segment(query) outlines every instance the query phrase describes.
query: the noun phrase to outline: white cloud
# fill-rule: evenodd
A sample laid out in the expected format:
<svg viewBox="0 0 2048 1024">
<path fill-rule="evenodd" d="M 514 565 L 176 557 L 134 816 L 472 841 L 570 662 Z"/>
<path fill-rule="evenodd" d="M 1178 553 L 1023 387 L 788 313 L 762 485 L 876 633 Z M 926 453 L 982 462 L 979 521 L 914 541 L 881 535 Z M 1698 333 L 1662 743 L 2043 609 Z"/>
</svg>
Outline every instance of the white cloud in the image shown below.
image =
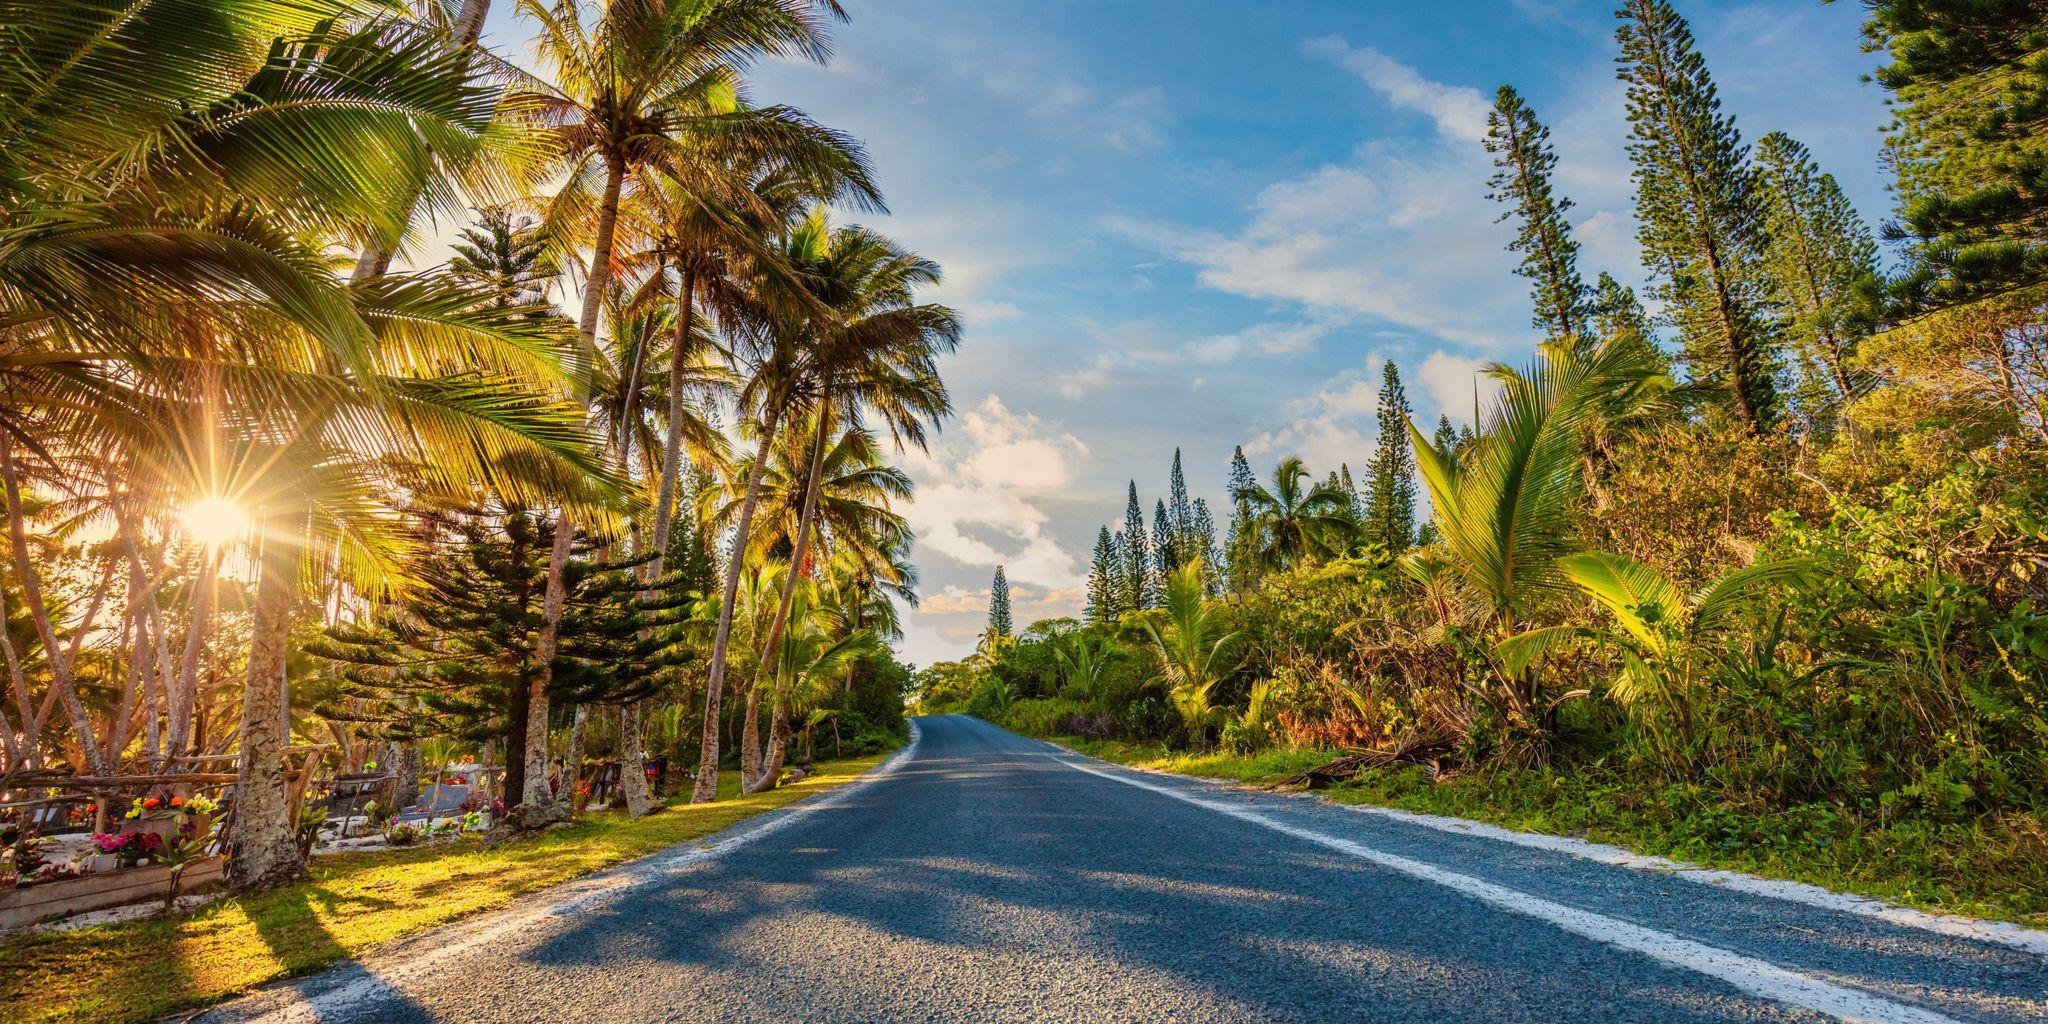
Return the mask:
<svg viewBox="0 0 2048 1024">
<path fill-rule="evenodd" d="M 1343 37 L 1334 35 L 1304 41 L 1302 48 L 1305 54 L 1334 63 L 1360 77 L 1395 106 L 1419 112 L 1433 119 L 1439 132 L 1450 138 L 1477 143 L 1486 136 L 1489 100 L 1477 89 L 1440 83 L 1425 78 L 1414 68 L 1394 60 L 1372 46 L 1353 48 Z"/>
<path fill-rule="evenodd" d="M 1034 415 L 1013 413 L 993 394 L 961 418 L 966 444 L 933 458 L 908 460 L 907 470 L 919 484 L 916 496 L 902 511 L 918 535 L 919 553 L 937 553 L 968 567 L 1004 566 L 1011 580 L 1050 587 L 1069 587 L 1080 581 L 1076 560 L 1053 536 L 1050 516 L 1031 499 L 1062 490 L 1074 481 L 1079 463 L 1088 458 L 1088 447 L 1070 434 L 1052 432 Z"/>
<path fill-rule="evenodd" d="M 1484 409 L 1501 390 L 1500 382 L 1481 373 L 1486 361 L 1461 357 L 1439 350 L 1428 356 L 1416 372 L 1415 378 L 1453 421 L 1471 424 L 1473 407 Z"/>
<path fill-rule="evenodd" d="M 1380 357 L 1367 357 L 1363 371 L 1345 373 L 1315 394 L 1291 403 L 1286 411 L 1292 416 L 1283 424 L 1257 433 L 1244 445 L 1247 454 L 1271 463 L 1291 455 L 1301 457 L 1311 472 L 1321 476 L 1345 463 L 1359 469 L 1368 461 L 1377 436 L 1377 417 Z"/>
</svg>

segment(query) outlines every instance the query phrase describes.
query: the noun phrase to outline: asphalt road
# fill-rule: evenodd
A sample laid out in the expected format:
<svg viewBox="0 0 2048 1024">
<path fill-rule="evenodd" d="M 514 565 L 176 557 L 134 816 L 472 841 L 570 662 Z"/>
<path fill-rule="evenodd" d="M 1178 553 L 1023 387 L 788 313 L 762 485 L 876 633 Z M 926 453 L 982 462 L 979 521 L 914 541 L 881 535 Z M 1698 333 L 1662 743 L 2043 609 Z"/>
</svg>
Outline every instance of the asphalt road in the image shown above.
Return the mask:
<svg viewBox="0 0 2048 1024">
<path fill-rule="evenodd" d="M 205 1021 L 723 1022 L 1246 1021 L 1443 1022 L 2048 1021 L 2048 948 L 2036 932 L 1971 937 L 1968 924 L 1880 916 L 1758 886 L 1722 885 L 1295 798 L 1111 768 L 966 717 L 922 718 L 917 744 L 864 780 L 719 836 L 563 887 L 501 914 L 419 936 L 362 961 L 222 1007 Z"/>
</svg>

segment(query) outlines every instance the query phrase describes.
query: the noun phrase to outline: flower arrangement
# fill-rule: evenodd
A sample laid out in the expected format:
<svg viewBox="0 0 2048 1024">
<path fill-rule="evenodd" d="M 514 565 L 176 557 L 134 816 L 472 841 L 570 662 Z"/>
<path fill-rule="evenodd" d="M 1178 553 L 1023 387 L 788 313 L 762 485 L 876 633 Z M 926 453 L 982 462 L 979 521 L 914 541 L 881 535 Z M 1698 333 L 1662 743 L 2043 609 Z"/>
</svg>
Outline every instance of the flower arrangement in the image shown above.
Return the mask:
<svg viewBox="0 0 2048 1024">
<path fill-rule="evenodd" d="M 145 798 L 137 797 L 124 817 L 128 819 L 134 819 L 142 817 L 146 813 L 156 810 L 162 803 L 159 799 L 154 797 Z"/>
<path fill-rule="evenodd" d="M 133 867 L 164 855 L 166 850 L 163 838 L 154 833 L 126 830 L 117 834 L 99 833 L 93 836 L 93 844 L 100 853 L 114 856 L 121 867 Z"/>
<path fill-rule="evenodd" d="M 394 846 L 407 846 L 418 842 L 428 834 L 425 830 L 417 826 L 406 824 L 396 824 L 387 829 L 384 834 L 387 843 Z"/>
<path fill-rule="evenodd" d="M 188 798 L 173 797 L 172 805 L 178 808 L 189 817 L 208 816 L 217 812 L 219 808 L 219 801 L 202 795 Z"/>
</svg>

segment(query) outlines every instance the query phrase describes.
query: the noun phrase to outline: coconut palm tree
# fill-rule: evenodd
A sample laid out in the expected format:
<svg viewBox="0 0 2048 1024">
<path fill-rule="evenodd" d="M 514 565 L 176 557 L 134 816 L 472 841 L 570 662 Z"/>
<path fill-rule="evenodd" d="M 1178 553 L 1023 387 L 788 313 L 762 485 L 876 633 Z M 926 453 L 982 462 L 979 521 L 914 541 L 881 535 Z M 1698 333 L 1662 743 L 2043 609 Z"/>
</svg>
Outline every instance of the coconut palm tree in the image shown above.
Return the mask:
<svg viewBox="0 0 2048 1024">
<path fill-rule="evenodd" d="M 1496 364 L 1487 371 L 1504 384 L 1479 439 L 1462 454 L 1437 448 L 1409 421 L 1419 469 L 1430 492 L 1437 530 L 1449 559 L 1410 558 L 1403 564 L 1413 576 L 1430 567 L 1455 579 L 1482 610 L 1477 628 L 1492 643 L 1521 632 L 1540 599 L 1566 585 L 1560 559 L 1575 550 L 1570 519 L 1586 487 L 1582 467 L 1589 427 L 1601 420 L 1626 420 L 1630 395 L 1648 403 L 1664 393 L 1655 383 L 1662 372 L 1641 344 L 1613 337 L 1594 345 L 1545 345 L 1530 368 L 1518 371 Z M 1488 663 L 1489 685 L 1482 695 L 1525 744 L 1525 758 L 1538 762 L 1546 757 L 1549 723 L 1556 704 L 1543 701 L 1534 658 Z"/>
<path fill-rule="evenodd" d="M 1356 530 L 1351 495 L 1329 483 L 1302 486 L 1310 476 L 1299 458 L 1289 456 L 1276 467 L 1271 488 L 1253 482 L 1233 497 L 1248 507 L 1255 555 L 1269 569 L 1287 569 L 1309 560 L 1329 557 L 1343 552 Z"/>
<path fill-rule="evenodd" d="M 260 543 L 257 615 L 244 700 L 233 878 L 242 887 L 274 883 L 304 870 L 283 805 L 283 646 L 308 552 L 340 552 L 346 568 L 367 573 L 389 565 L 395 544 L 378 496 L 389 486 L 457 489 L 481 480 L 522 481 L 576 495 L 603 465 L 551 395 L 562 369 L 558 336 L 544 319 L 514 320 L 487 311 L 485 298 L 425 277 L 388 278 L 350 290 L 327 269 L 321 249 L 331 238 L 381 230 L 410 212 L 412 189 L 482 143 L 495 107 L 492 90 L 439 35 L 318 3 L 214 5 L 174 1 L 145 7 L 87 1 L 34 15 L 38 31 L 8 34 L 3 72 L 12 102 L 0 118 L 6 222 L 0 229 L 0 305 L 5 307 L 5 374 L 11 399 L 0 432 L 61 487 L 68 452 L 115 457 L 170 501 L 229 501 L 252 513 Z M 88 110 L 105 118 L 58 132 L 51 120 Z"/>
<path fill-rule="evenodd" d="M 1231 655 L 1242 633 L 1225 630 L 1220 614 L 1203 600 L 1206 592 L 1200 559 L 1194 559 L 1168 575 L 1160 608 L 1146 612 L 1137 624 L 1140 636 L 1157 658 L 1172 703 L 1198 744 L 1204 743 L 1213 718 L 1210 697 L 1213 687 L 1238 665 Z"/>
</svg>

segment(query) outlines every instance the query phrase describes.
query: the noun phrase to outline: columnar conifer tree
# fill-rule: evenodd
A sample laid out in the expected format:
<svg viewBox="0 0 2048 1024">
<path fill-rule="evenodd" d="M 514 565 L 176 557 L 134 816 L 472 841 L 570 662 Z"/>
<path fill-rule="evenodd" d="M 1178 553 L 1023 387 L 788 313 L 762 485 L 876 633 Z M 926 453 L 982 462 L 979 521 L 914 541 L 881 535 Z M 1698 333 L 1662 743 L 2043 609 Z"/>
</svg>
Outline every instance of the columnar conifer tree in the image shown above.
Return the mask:
<svg viewBox="0 0 2048 1024">
<path fill-rule="evenodd" d="M 1192 544 L 1194 512 L 1183 470 L 1181 450 L 1176 447 L 1170 473 L 1167 509 L 1170 532 L 1174 542 L 1173 569 L 1201 554 Z"/>
<path fill-rule="evenodd" d="M 1777 410 L 1773 329 L 1761 266 L 1765 227 L 1752 173 L 1733 117 L 1722 113 L 1716 88 L 1686 24 L 1666 0 L 1629 0 L 1621 10 L 1619 76 L 1627 85 L 1626 100 L 1642 259 L 1679 329 L 1684 354 L 1694 381 L 1726 393 L 1735 417 L 1753 433 L 1767 428 Z"/>
<path fill-rule="evenodd" d="M 1120 540 L 1124 592 L 1119 606 L 1126 610 L 1142 610 L 1151 606 L 1149 595 L 1152 576 L 1150 543 L 1144 517 L 1135 486 L 1135 481 L 1130 481 L 1124 525 Z"/>
<path fill-rule="evenodd" d="M 1242 594 L 1255 589 L 1260 573 L 1257 562 L 1255 528 L 1247 497 L 1248 492 L 1257 482 L 1241 447 L 1237 445 L 1234 449 L 1228 480 L 1232 510 L 1228 536 L 1225 540 L 1228 569 L 1228 586 L 1234 592 Z"/>
<path fill-rule="evenodd" d="M 1824 367 L 1838 403 L 1854 397 L 1864 388 L 1851 369 L 1863 329 L 1853 307 L 1859 290 L 1874 290 L 1878 276 L 1877 250 L 1869 231 L 1832 175 L 1820 171 L 1804 146 L 1780 131 L 1759 139 L 1756 157 L 1760 192 L 1765 206 L 1768 243 L 1766 269 L 1777 305 L 1788 319 L 1789 339 L 1803 355 Z"/>
<path fill-rule="evenodd" d="M 1213 596 L 1221 592 L 1223 564 L 1218 552 L 1215 522 L 1208 505 L 1204 499 L 1197 498 L 1192 501 L 1192 518 L 1189 534 L 1193 556 L 1202 559 L 1205 587 L 1209 595 Z"/>
<path fill-rule="evenodd" d="M 1410 547 L 1414 539 L 1416 486 L 1414 456 L 1408 436 L 1407 421 L 1412 412 L 1395 363 L 1389 359 L 1383 366 L 1383 384 L 1378 396 L 1378 436 L 1374 457 L 1368 474 L 1365 517 L 1360 539 L 1381 544 L 1389 553 L 1399 553 Z"/>
<path fill-rule="evenodd" d="M 1179 566 L 1181 557 L 1181 539 L 1176 525 L 1163 499 L 1156 503 L 1153 518 L 1152 589 L 1156 594 L 1163 586 L 1164 580 Z"/>
<path fill-rule="evenodd" d="M 1495 103 L 1488 115 L 1487 151 L 1493 155 L 1495 168 L 1488 197 L 1506 206 L 1498 220 L 1515 220 L 1518 234 L 1508 249 L 1522 256 L 1516 273 L 1531 282 L 1534 313 L 1531 323 L 1551 339 L 1583 335 L 1587 329 L 1586 288 L 1577 268 L 1578 248 L 1564 215 L 1573 205 L 1570 199 L 1554 195 L 1551 178 L 1557 160 L 1549 141 L 1549 132 L 1513 87 L 1504 85 L 1498 90 Z"/>
<path fill-rule="evenodd" d="M 1100 530 L 1093 554 L 1087 592 L 1087 618 L 1092 625 L 1114 622 L 1121 613 L 1120 600 L 1119 567 L 1115 542 L 1105 525 Z"/>
<path fill-rule="evenodd" d="M 1004 567 L 1000 565 L 996 568 L 992 583 L 990 606 L 988 616 L 988 633 L 994 637 L 1008 637 L 1012 634 L 1013 624 L 1010 592 Z"/>
<path fill-rule="evenodd" d="M 1870 0 L 1866 37 L 1892 59 L 1874 76 L 1895 98 L 1886 144 L 1902 198 L 1900 236 L 1914 240 L 1916 261 L 1901 289 L 1914 304 L 1939 307 L 2048 281 L 2048 67 L 2043 55 L 2044 5 L 2038 0 Z"/>
<path fill-rule="evenodd" d="M 1633 289 L 1622 285 L 1608 273 L 1602 272 L 1593 291 L 1590 303 L 1591 325 L 1596 335 L 1603 338 L 1632 334 L 1646 338 L 1650 337 L 1650 325 L 1646 314 Z"/>
</svg>

